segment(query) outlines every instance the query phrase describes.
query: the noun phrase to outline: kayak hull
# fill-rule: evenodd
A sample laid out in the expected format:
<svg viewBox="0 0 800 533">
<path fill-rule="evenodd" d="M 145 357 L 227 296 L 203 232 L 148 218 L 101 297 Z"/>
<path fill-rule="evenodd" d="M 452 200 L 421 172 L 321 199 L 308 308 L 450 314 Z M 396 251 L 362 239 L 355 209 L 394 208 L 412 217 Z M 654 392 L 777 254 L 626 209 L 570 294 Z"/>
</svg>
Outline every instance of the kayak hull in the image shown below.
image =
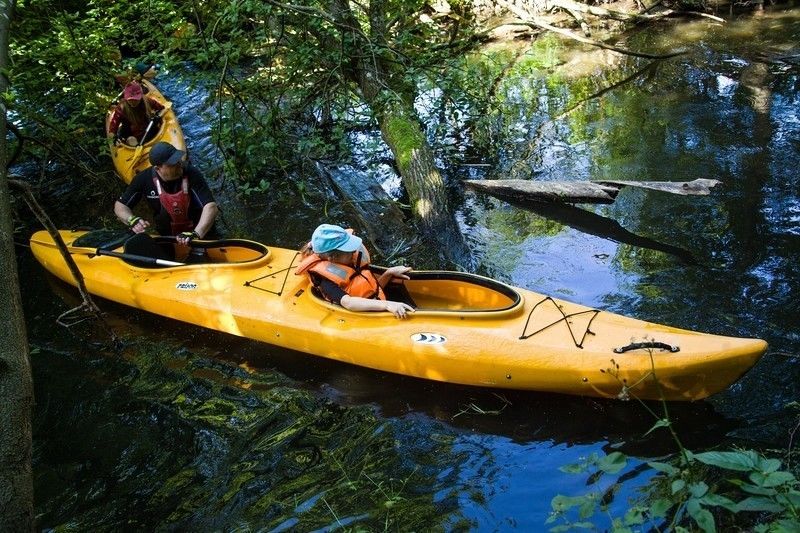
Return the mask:
<svg viewBox="0 0 800 533">
<path fill-rule="evenodd" d="M 111 148 L 111 156 L 116 171 L 125 183 L 130 183 L 135 175 L 139 172 L 150 167 L 149 154 L 152 147 L 159 142 L 168 142 L 180 150 L 186 151 L 186 145 L 183 133 L 174 110 L 170 107 L 163 115 L 158 133 L 151 139 L 142 145 L 142 149 L 137 151 L 137 147 L 132 147 L 124 143 L 114 143 Z M 146 92 L 146 96 L 153 98 L 168 108 L 168 99 L 149 81 L 143 78 L 140 82 Z M 116 102 L 106 115 L 105 124 L 105 130 L 107 131 Z"/>
<path fill-rule="evenodd" d="M 60 232 L 80 270 L 90 293 L 119 303 L 192 324 L 347 363 L 423 379 L 492 388 L 529 390 L 610 398 L 636 397 L 644 400 L 693 401 L 726 389 L 756 363 L 768 347 L 763 340 L 720 336 L 672 328 L 590 308 L 510 286 L 475 275 L 443 272 L 418 272 L 406 284 L 419 309 L 406 320 L 399 320 L 389 313 L 354 313 L 315 297 L 305 276 L 293 275 L 300 258 L 295 251 L 236 240 L 211 253 L 219 263 L 158 268 L 133 266 L 118 258 L 94 255 L 95 249 L 71 246 L 85 232 Z M 30 240 L 33 254 L 48 271 L 72 285 L 76 283 L 49 234 L 38 231 Z"/>
</svg>

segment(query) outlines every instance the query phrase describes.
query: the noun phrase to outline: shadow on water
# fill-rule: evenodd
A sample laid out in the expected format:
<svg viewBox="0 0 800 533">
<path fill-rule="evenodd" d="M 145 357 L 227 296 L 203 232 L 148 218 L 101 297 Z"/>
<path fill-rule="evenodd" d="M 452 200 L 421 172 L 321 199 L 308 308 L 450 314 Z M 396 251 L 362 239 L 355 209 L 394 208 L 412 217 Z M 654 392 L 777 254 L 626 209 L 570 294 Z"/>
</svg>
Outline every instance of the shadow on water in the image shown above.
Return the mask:
<svg viewBox="0 0 800 533">
<path fill-rule="evenodd" d="M 549 219 L 570 227 L 587 234 L 616 242 L 663 252 L 678 258 L 681 262 L 687 265 L 698 265 L 697 261 L 692 253 L 686 249 L 633 233 L 626 229 L 615 220 L 581 208 L 567 204 L 562 204 L 505 199 L 505 201 L 514 206 L 531 211 Z"/>
</svg>

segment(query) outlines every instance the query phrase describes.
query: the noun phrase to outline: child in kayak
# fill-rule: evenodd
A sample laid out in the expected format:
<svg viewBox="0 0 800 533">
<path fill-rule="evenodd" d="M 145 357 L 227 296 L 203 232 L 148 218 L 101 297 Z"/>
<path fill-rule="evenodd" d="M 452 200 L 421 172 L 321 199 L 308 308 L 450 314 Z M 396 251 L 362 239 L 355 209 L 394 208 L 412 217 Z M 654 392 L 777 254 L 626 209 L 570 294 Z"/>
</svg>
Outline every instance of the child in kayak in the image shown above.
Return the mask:
<svg viewBox="0 0 800 533">
<path fill-rule="evenodd" d="M 296 275 L 306 274 L 324 299 L 352 311 L 387 311 L 402 319 L 414 311 L 414 307 L 405 302 L 388 300 L 385 291 L 389 284 L 400 283 L 409 278 L 410 267 L 402 266 L 390 267 L 376 277 L 369 268 L 370 257 L 361 239 L 348 230 L 336 225 L 322 224 L 315 229 L 311 241 L 303 248 L 303 259 L 296 271 Z"/>
</svg>

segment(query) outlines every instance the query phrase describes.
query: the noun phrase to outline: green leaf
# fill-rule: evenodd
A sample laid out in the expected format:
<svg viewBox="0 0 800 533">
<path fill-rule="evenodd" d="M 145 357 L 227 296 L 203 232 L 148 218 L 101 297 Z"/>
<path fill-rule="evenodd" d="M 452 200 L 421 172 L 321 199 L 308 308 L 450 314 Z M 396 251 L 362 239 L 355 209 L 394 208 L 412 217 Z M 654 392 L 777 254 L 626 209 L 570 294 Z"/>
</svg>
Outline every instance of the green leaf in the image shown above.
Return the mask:
<svg viewBox="0 0 800 533">
<path fill-rule="evenodd" d="M 751 471 L 756 467 L 752 455 L 742 452 L 711 452 L 695 453 L 694 458 L 702 463 L 729 470 L 742 471 Z"/>
<path fill-rule="evenodd" d="M 781 461 L 777 459 L 760 458 L 757 467 L 760 470 L 764 473 L 770 473 L 775 472 L 779 469 L 781 465 Z"/>
<path fill-rule="evenodd" d="M 770 533 L 797 533 L 800 529 L 800 521 L 793 519 L 785 519 L 779 520 L 771 524 Z"/>
<path fill-rule="evenodd" d="M 661 518 L 665 516 L 670 509 L 677 503 L 665 498 L 661 498 L 651 503 L 650 509 L 650 515 L 656 518 Z"/>
<path fill-rule="evenodd" d="M 658 462 L 649 462 L 648 465 L 652 468 L 658 471 L 666 474 L 670 476 L 674 476 L 678 474 L 679 470 L 670 464 Z"/>
<path fill-rule="evenodd" d="M 771 472 L 765 475 L 759 472 L 754 472 L 749 476 L 750 480 L 757 485 L 763 487 L 775 487 L 795 481 L 795 476 L 789 472 L 779 471 Z"/>
<path fill-rule="evenodd" d="M 640 525 L 644 523 L 645 519 L 644 513 L 644 509 L 640 507 L 633 507 L 627 511 L 624 517 L 624 524 L 629 526 L 636 525 Z"/>
<path fill-rule="evenodd" d="M 786 493 L 779 496 L 781 499 L 786 501 L 787 506 L 792 506 L 800 508 L 800 493 L 796 490 L 791 490 Z"/>
<path fill-rule="evenodd" d="M 694 483 L 689 485 L 688 489 L 693 498 L 699 498 L 705 495 L 708 491 L 708 485 L 701 481 L 702 482 Z"/>
<path fill-rule="evenodd" d="M 748 497 L 737 504 L 739 511 L 755 511 L 778 512 L 782 511 L 783 508 L 770 499 L 761 497 Z"/>
<path fill-rule="evenodd" d="M 559 470 L 566 473 L 574 474 L 578 474 L 582 473 L 586 471 L 586 466 L 582 464 L 574 463 L 572 464 L 566 465 L 559 467 Z"/>
<path fill-rule="evenodd" d="M 610 474 L 617 473 L 625 467 L 627 463 L 627 457 L 620 452 L 612 452 L 599 460 L 597 463 L 597 467 L 604 472 Z"/>
<path fill-rule="evenodd" d="M 746 483 L 742 483 L 740 486 L 741 490 L 750 494 L 765 496 L 773 496 L 777 494 L 777 491 L 773 488 L 763 487 Z"/>
<path fill-rule="evenodd" d="M 579 514 L 579 519 L 583 520 L 593 515 L 595 508 L 595 502 L 593 499 L 586 501 L 580 505 L 578 510 Z"/>
<path fill-rule="evenodd" d="M 562 512 L 566 511 L 578 505 L 584 504 L 588 496 L 582 496 L 572 497 L 561 495 L 556 495 L 551 501 L 551 506 L 555 511 Z"/>
<path fill-rule="evenodd" d="M 684 480 L 680 479 L 676 479 L 678 480 L 673 481 L 671 485 L 671 494 L 675 494 L 684 488 L 686 484 Z"/>
<path fill-rule="evenodd" d="M 724 496 L 712 493 L 709 493 L 700 498 L 700 502 L 706 506 L 713 506 L 722 507 L 734 513 L 738 512 L 738 506 L 734 501 Z"/>
<path fill-rule="evenodd" d="M 671 425 L 671 421 L 668 419 L 660 419 L 643 435 L 645 436 L 659 428 L 665 427 L 669 427 Z"/>
<path fill-rule="evenodd" d="M 702 508 L 697 500 L 690 500 L 689 504 L 687 504 L 687 509 L 690 515 L 701 529 L 706 533 L 715 533 L 716 529 L 715 522 L 712 514 L 706 509 Z"/>
</svg>

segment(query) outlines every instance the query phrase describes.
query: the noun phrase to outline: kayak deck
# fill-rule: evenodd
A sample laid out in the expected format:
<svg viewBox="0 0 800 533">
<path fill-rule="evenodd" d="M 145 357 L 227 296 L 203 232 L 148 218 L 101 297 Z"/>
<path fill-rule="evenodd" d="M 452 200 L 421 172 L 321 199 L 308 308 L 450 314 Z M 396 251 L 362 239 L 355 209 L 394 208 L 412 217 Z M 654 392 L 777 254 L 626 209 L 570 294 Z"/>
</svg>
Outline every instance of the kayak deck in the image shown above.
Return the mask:
<svg viewBox="0 0 800 533">
<path fill-rule="evenodd" d="M 725 389 L 755 364 L 768 347 L 765 341 L 704 334 L 651 323 L 552 298 L 476 275 L 457 272 L 416 271 L 405 284 L 418 309 L 405 320 L 399 320 L 389 313 L 356 313 L 316 297 L 307 277 L 293 275 L 299 261 L 299 252 L 241 240 L 206 243 L 210 263 L 152 269 L 131 265 L 118 258 L 93 255 L 92 248 L 74 247 L 70 249 L 91 293 L 127 305 L 205 327 L 352 364 L 432 380 L 469 385 L 606 397 L 635 396 L 642 399 L 697 400 Z M 37 232 L 31 239 L 31 250 L 45 268 L 68 283 L 76 284 L 47 232 Z M 84 233 L 61 231 L 66 244 L 71 245 Z"/>
</svg>

